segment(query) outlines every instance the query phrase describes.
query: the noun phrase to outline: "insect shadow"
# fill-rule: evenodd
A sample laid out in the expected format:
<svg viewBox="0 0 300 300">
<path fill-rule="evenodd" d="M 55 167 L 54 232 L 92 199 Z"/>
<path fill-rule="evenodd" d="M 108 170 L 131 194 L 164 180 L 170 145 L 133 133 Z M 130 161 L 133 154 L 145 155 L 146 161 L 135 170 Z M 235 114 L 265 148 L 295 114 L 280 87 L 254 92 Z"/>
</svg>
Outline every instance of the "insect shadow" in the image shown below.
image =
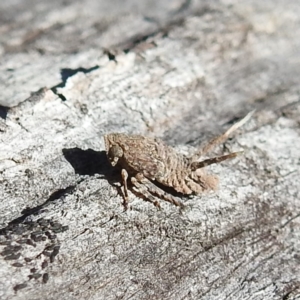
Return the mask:
<svg viewBox="0 0 300 300">
<path fill-rule="evenodd" d="M 116 173 L 114 169 L 109 162 L 106 155 L 106 151 L 95 151 L 91 149 L 84 150 L 77 148 L 63 149 L 62 151 L 65 158 L 71 165 L 74 169 L 75 173 L 81 175 L 89 175 L 91 176 L 97 174 L 103 175 L 106 177 L 115 177 L 115 173 Z"/>
<path fill-rule="evenodd" d="M 75 173 L 81 175 L 87 175 L 92 176 L 97 174 L 101 175 L 113 186 L 117 189 L 119 194 L 122 195 L 121 187 L 117 184 L 121 181 L 120 169 L 112 167 L 110 163 L 107 158 L 106 151 L 96 151 L 91 149 L 83 150 L 79 148 L 75 147 L 76 148 L 63 149 L 62 151 L 65 158 L 71 165 L 74 169 Z"/>
</svg>

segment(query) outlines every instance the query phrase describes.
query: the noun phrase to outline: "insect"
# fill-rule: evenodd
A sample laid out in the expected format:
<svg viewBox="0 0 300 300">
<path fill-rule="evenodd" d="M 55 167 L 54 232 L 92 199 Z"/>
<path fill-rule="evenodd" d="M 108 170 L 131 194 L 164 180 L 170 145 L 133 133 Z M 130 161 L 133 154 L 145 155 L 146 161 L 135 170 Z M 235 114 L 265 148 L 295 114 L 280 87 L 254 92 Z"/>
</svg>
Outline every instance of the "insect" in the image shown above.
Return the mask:
<svg viewBox="0 0 300 300">
<path fill-rule="evenodd" d="M 201 149 L 189 157 L 179 153 L 159 139 L 146 137 L 139 135 L 129 135 L 121 133 L 112 133 L 104 136 L 105 145 L 107 156 L 112 166 L 117 166 L 121 168 L 124 204 L 126 209 L 128 202 L 128 191 L 127 180 L 130 178 L 134 191 L 143 195 L 145 199 L 160 207 L 155 196 L 183 208 L 183 204 L 174 196 L 166 192 L 154 183 L 157 182 L 164 186 L 173 188 L 175 191 L 185 195 L 196 194 L 200 194 L 206 191 L 215 190 L 219 180 L 214 176 L 205 172 L 203 168 L 211 164 L 219 163 L 225 160 L 233 158 L 244 152 L 238 152 L 230 153 L 226 155 L 200 160 L 200 158 L 204 156 L 209 152 L 217 145 L 226 141 L 231 133 L 238 129 L 250 119 L 254 112 L 252 112 L 228 129 L 225 133 L 211 140 Z"/>
</svg>

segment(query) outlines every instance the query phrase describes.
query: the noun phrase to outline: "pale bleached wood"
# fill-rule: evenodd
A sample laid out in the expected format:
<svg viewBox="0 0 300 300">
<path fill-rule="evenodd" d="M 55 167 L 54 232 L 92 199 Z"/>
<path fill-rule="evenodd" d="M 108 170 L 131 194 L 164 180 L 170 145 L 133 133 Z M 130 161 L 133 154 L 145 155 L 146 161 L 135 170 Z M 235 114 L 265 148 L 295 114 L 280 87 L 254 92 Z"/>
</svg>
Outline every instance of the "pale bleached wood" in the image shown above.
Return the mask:
<svg viewBox="0 0 300 300">
<path fill-rule="evenodd" d="M 74 2 L 65 7 L 61 1 L 49 2 L 21 1 L 13 7 L 1 4 L 1 82 L 2 88 L 0 130 L 0 224 L 0 299 L 295 299 L 299 298 L 300 264 L 299 143 L 299 39 L 300 4 L 296 2 L 272 1 L 169 2 L 169 4 L 128 1 L 122 7 L 119 2 L 91 1 Z M 130 209 L 125 213 L 118 190 L 120 177 L 110 167 L 105 157 L 103 137 L 105 133 L 119 131 L 160 137 L 180 151 L 191 152 L 202 142 L 226 130 L 234 121 L 255 108 L 256 113 L 216 154 L 245 149 L 245 155 L 224 164 L 211 166 L 208 170 L 220 176 L 220 189 L 215 193 L 183 199 L 187 209 L 181 213 L 178 208 L 162 201 L 162 211 L 130 193 Z M 46 27 L 27 43 L 22 42 L 24 34 Z M 29 92 L 38 91 L 28 98 Z"/>
</svg>

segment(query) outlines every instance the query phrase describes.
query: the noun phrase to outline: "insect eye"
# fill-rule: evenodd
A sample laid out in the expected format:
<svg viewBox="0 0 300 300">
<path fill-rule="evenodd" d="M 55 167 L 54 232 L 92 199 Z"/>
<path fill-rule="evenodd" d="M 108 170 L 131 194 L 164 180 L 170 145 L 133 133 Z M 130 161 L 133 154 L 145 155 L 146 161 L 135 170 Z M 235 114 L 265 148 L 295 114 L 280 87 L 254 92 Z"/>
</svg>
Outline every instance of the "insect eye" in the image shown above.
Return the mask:
<svg viewBox="0 0 300 300">
<path fill-rule="evenodd" d="M 119 157 L 120 159 L 123 155 L 123 150 L 120 146 L 116 145 L 113 145 L 109 150 L 108 155 L 108 157 L 113 167 L 114 166 L 117 164 Z"/>
</svg>

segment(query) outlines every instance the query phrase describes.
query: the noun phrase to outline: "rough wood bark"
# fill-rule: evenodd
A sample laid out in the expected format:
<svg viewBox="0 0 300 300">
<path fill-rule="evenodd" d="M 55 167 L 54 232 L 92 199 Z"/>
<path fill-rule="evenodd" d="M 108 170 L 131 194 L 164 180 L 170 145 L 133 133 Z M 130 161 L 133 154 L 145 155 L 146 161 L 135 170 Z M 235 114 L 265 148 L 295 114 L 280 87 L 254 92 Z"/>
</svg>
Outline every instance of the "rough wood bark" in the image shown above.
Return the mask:
<svg viewBox="0 0 300 300">
<path fill-rule="evenodd" d="M 50 1 L 0 1 L 0 98 L 0 185 L 0 299 L 300 299 L 300 268 L 299 135 L 300 113 L 299 90 L 300 3 L 296 1 L 227 1 Z M 124 212 L 119 187 L 120 176 L 112 170 L 105 156 L 103 135 L 110 132 L 138 133 L 149 136 L 157 136 L 184 153 L 193 151 L 204 141 L 221 132 L 252 109 L 258 110 L 253 119 L 219 150 L 218 154 L 245 149 L 247 153 L 241 158 L 208 168 L 221 180 L 219 192 L 182 199 L 188 208 L 181 214 L 177 207 L 161 201 L 162 211 L 130 193 L 130 209 Z"/>
</svg>

